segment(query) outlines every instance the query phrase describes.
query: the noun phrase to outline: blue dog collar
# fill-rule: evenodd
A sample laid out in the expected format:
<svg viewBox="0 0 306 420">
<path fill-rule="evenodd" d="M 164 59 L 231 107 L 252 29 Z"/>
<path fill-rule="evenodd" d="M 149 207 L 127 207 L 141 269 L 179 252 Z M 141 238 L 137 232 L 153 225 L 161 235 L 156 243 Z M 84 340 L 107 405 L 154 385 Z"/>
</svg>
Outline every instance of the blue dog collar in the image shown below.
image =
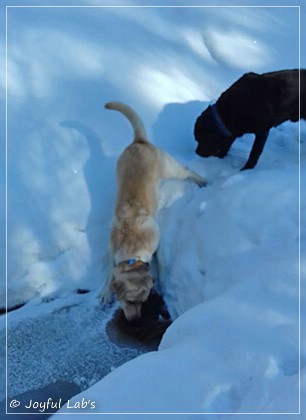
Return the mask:
<svg viewBox="0 0 306 420">
<path fill-rule="evenodd" d="M 139 259 L 128 259 L 130 260 L 125 260 L 119 263 L 118 265 L 123 266 L 125 267 L 126 271 L 129 271 L 141 266 L 148 267 L 149 265 L 150 264 Z"/>
<path fill-rule="evenodd" d="M 216 126 L 220 132 L 222 134 L 227 137 L 231 137 L 232 135 L 232 134 L 227 128 L 224 124 L 218 112 L 216 105 L 216 103 L 213 103 L 215 104 L 209 106 L 210 112 L 211 110 L 211 115 L 214 121 Z"/>
</svg>

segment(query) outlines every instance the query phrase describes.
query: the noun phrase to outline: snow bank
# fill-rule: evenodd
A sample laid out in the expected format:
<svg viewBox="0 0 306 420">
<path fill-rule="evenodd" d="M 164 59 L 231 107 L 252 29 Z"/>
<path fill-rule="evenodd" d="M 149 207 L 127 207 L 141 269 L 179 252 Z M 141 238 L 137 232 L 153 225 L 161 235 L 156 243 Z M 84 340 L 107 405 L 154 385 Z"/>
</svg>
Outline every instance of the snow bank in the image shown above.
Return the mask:
<svg viewBox="0 0 306 420">
<path fill-rule="evenodd" d="M 84 393 L 75 397 L 70 404 L 83 398 L 96 401 L 95 412 L 155 412 L 258 413 L 294 413 L 299 411 L 299 324 L 298 225 L 298 133 L 291 123 L 272 133 L 265 154 L 256 170 L 233 174 L 229 166 L 234 157 L 230 156 L 219 163 L 220 175 L 205 189 L 191 188 L 172 205 L 163 209 L 160 216 L 162 239 L 159 253 L 164 269 L 161 279 L 165 297 L 173 317 L 179 317 L 166 332 L 158 352 L 143 355 L 119 368 Z M 305 374 L 306 354 L 301 352 L 302 391 L 305 391 Z M 280 140 L 287 129 L 288 135 L 296 134 L 284 145 Z M 241 143 L 236 146 L 238 150 L 246 145 Z M 302 134 L 304 139 L 306 133 L 304 124 Z M 171 190 L 177 189 L 173 183 Z"/>
<path fill-rule="evenodd" d="M 107 264 L 107 244 L 114 197 L 114 162 L 129 140 L 131 129 L 124 119 L 103 110 L 103 104 L 110 100 L 121 100 L 130 104 L 141 113 L 153 141 L 167 149 L 172 148 L 182 161 L 187 154 L 179 154 L 183 144 L 193 151 L 192 125 L 197 114 L 196 107 L 190 108 L 189 115 L 178 120 L 178 114 L 172 113 L 172 120 L 155 125 L 164 108 L 170 103 L 186 104 L 194 100 L 208 101 L 215 98 L 245 71 L 254 70 L 263 72 L 285 67 L 296 67 L 298 63 L 298 37 L 297 26 L 298 10 L 294 8 L 132 8 L 8 8 L 8 145 L 8 277 L 8 305 L 12 306 L 28 301 L 33 297 L 78 287 L 97 288 L 102 279 L 101 266 Z M 189 126 L 186 139 L 180 135 L 169 143 L 168 133 L 178 125 Z M 0 305 L 4 307 L 5 291 L 3 283 L 0 295 Z M 286 51 L 286 57 L 279 53 L 280 42 Z"/>
</svg>

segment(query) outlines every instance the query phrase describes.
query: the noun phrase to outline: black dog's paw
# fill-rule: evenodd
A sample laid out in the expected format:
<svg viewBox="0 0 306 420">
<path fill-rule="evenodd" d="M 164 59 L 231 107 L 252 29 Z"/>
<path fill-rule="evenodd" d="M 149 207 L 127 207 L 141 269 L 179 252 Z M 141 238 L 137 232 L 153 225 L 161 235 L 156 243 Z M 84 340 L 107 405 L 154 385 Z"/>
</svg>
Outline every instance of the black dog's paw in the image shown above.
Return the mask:
<svg viewBox="0 0 306 420">
<path fill-rule="evenodd" d="M 256 164 L 252 165 L 254 164 L 249 164 L 247 163 L 244 167 L 240 169 L 240 171 L 244 171 L 246 170 L 253 169 L 255 165 Z"/>
</svg>

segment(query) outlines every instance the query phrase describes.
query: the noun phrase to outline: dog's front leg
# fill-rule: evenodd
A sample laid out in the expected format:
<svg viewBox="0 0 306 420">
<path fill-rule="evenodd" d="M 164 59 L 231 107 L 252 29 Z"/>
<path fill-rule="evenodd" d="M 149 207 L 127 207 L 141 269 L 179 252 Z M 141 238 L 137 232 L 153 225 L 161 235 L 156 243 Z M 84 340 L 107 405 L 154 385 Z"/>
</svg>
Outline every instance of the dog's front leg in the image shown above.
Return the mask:
<svg viewBox="0 0 306 420">
<path fill-rule="evenodd" d="M 110 274 L 105 285 L 102 289 L 99 295 L 99 299 L 102 304 L 107 304 L 112 302 L 113 298 L 113 294 L 110 287 L 111 285 L 111 276 Z"/>
<path fill-rule="evenodd" d="M 109 268 L 108 277 L 106 282 L 99 295 L 99 299 L 102 304 L 107 304 L 111 302 L 113 297 L 113 294 L 111 289 L 111 285 L 113 274 L 114 263 L 112 255 L 110 255 L 109 260 Z"/>
<path fill-rule="evenodd" d="M 241 170 L 251 169 L 255 167 L 262 152 L 268 136 L 269 132 L 269 129 L 267 132 L 257 133 L 255 139 L 249 158 L 247 162 L 243 168 Z"/>
<path fill-rule="evenodd" d="M 161 161 L 162 168 L 161 179 L 188 179 L 194 181 L 198 186 L 203 187 L 207 185 L 207 181 L 199 175 L 191 170 L 183 166 L 179 163 L 173 158 L 169 155 L 163 152 L 162 151 Z"/>
</svg>

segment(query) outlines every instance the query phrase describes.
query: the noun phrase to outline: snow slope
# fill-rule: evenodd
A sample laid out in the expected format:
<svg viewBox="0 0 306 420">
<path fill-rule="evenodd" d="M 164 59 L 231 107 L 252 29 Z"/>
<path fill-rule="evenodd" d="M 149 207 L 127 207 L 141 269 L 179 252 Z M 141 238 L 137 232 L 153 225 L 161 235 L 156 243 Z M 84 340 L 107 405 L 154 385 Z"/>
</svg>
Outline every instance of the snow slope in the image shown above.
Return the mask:
<svg viewBox="0 0 306 420">
<path fill-rule="evenodd" d="M 301 343 L 302 351 L 299 359 L 298 200 L 298 127 L 289 123 L 273 131 L 259 167 L 252 172 L 236 173 L 234 153 L 223 161 L 212 159 L 207 165 L 205 172 L 213 165 L 214 181 L 205 189 L 190 188 L 171 205 L 162 209 L 160 219 L 164 230 L 159 253 L 164 269 L 161 279 L 165 297 L 172 315 L 176 320 L 165 334 L 158 352 L 143 355 L 122 366 L 82 394 L 75 397 L 70 403 L 70 407 L 84 399 L 96 402 L 95 411 L 110 413 L 130 412 L 179 413 L 295 413 L 299 411 L 299 367 L 301 371 L 301 394 L 305 395 L 306 378 L 305 374 L 306 354 L 304 337 Z M 175 181 L 171 187 L 171 194 L 180 195 L 181 186 Z M 245 149 L 245 143 L 240 142 L 235 149 L 236 156 Z M 169 197 L 169 186 L 165 185 L 161 192 Z M 306 124 L 302 124 L 302 136 L 305 140 Z M 293 143 L 288 149 L 284 136 Z M 201 161 L 195 161 L 194 167 L 200 167 Z M 301 306 L 305 307 L 305 299 L 302 295 Z M 69 407 L 62 412 L 73 411 Z M 302 239 L 306 232 L 302 228 Z M 114 395 L 121 395 L 119 401 Z"/>
<path fill-rule="evenodd" d="M 300 145 L 298 124 L 286 123 L 271 132 L 265 149 L 255 170 L 240 173 L 251 146 L 252 135 L 237 140 L 226 159 L 201 159 L 194 154 L 193 125 L 198 113 L 246 71 L 262 72 L 299 67 L 298 8 L 107 8 L 9 8 L 8 14 L 8 307 L 29 303 L 9 316 L 10 368 L 10 396 L 46 385 L 46 380 L 71 380 L 85 389 L 112 369 L 98 365 L 99 352 L 107 351 L 108 345 L 98 336 L 108 318 L 99 312 L 96 295 L 107 273 L 107 246 L 115 193 L 115 161 L 131 139 L 131 128 L 121 115 L 102 109 L 108 100 L 119 100 L 130 104 L 141 114 L 153 142 L 208 179 L 208 188 L 200 189 L 185 182 L 170 181 L 162 185 L 159 218 L 162 235 L 159 253 L 162 289 L 174 322 L 165 335 L 158 351 L 143 355 L 123 365 L 76 397 L 95 400 L 95 412 L 269 412 L 286 413 L 299 411 L 299 389 L 305 396 L 305 336 L 301 336 L 301 355 L 299 348 L 299 148 L 303 180 L 305 164 L 306 125 L 302 121 Z M 73 364 L 64 375 L 65 362 L 45 364 L 49 353 L 55 355 L 59 348 L 66 361 Z M 56 326 L 46 340 L 36 340 L 26 338 L 41 328 L 48 330 L 54 322 Z M 306 260 L 301 252 L 301 286 L 304 290 Z M 100 1 L 59 3 L 70 5 L 102 5 Z M 301 321 L 305 322 L 305 296 L 301 294 Z M 5 284 L 1 284 L 0 307 L 5 307 Z M 305 226 L 301 223 L 301 248 L 305 249 Z M 22 340 L 28 341 L 28 360 L 22 353 Z M 85 297 L 74 292 L 77 288 L 91 290 Z M 133 352 L 126 357 L 120 355 L 117 365 L 133 356 Z M 1 319 L 1 340 L 5 333 L 5 321 Z M 81 357 L 85 354 L 92 363 L 87 375 L 88 363 Z M 79 337 L 80 349 L 74 346 L 74 337 Z M 305 8 L 301 7 L 301 20 L 305 22 Z M 302 54 L 300 66 L 305 67 L 305 58 Z M 47 5 L 43 2 L 28 2 L 33 5 Z M 247 6 L 255 3 L 245 1 L 238 3 Z M 306 213 L 302 200 L 301 217 Z M 70 326 L 73 332 L 67 339 Z"/>
</svg>

